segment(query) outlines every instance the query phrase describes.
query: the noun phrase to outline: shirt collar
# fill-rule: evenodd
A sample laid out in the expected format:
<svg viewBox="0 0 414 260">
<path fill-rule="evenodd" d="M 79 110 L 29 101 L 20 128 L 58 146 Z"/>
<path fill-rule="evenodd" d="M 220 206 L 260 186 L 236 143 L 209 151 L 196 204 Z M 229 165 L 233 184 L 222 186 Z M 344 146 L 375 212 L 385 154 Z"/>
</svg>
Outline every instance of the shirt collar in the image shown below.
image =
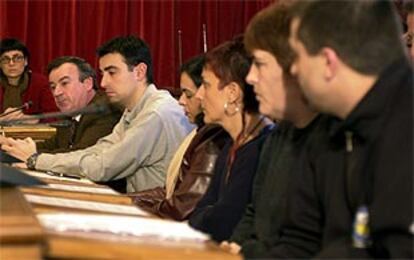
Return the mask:
<svg viewBox="0 0 414 260">
<path fill-rule="evenodd" d="M 74 120 L 78 122 L 80 121 L 81 117 L 81 115 L 78 115 L 78 116 L 71 118 Z"/>
</svg>

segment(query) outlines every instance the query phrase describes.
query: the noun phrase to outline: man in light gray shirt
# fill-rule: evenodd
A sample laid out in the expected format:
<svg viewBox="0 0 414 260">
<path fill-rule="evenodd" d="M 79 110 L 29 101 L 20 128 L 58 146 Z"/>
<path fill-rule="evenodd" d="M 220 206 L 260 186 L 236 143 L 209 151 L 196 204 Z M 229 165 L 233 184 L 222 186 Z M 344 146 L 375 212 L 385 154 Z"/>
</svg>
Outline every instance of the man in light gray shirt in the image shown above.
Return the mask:
<svg viewBox="0 0 414 260">
<path fill-rule="evenodd" d="M 100 139 L 97 144 L 86 149 L 68 153 L 54 154 L 43 153 L 39 154 L 25 155 L 17 145 L 8 148 L 9 153 L 27 162 L 28 168 L 79 175 L 95 181 L 105 181 L 123 178 L 127 178 L 127 192 L 134 192 L 164 185 L 166 172 L 171 159 L 177 148 L 184 138 L 193 128 L 176 100 L 166 91 L 158 90 L 153 83 L 152 68 L 152 63 L 149 49 L 144 41 L 134 36 L 127 36 L 112 39 L 98 48 L 97 53 L 99 57 L 99 68 L 102 75 L 101 85 L 112 103 L 118 103 L 124 106 L 125 110 L 123 115 L 111 134 Z"/>
</svg>

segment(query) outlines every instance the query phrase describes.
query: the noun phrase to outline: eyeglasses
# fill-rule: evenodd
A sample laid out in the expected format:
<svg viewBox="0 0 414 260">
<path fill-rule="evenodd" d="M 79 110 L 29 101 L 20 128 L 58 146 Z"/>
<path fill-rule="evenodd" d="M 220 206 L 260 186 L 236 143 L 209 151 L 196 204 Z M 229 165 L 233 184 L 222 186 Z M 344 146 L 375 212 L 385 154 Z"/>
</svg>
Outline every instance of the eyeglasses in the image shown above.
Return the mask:
<svg viewBox="0 0 414 260">
<path fill-rule="evenodd" d="M 0 63 L 3 64 L 9 64 L 12 60 L 14 64 L 15 63 L 20 63 L 24 61 L 25 57 L 21 55 L 16 55 L 12 57 L 11 58 L 7 56 L 4 56 L 0 58 Z"/>
</svg>

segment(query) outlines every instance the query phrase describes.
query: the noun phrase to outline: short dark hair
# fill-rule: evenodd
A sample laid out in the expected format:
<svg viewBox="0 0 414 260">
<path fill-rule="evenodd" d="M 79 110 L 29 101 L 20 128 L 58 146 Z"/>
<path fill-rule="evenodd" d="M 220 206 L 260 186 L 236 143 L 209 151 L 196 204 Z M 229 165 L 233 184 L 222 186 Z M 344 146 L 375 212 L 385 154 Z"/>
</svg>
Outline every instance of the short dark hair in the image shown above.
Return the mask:
<svg viewBox="0 0 414 260">
<path fill-rule="evenodd" d="M 19 40 L 15 38 L 5 38 L 0 41 L 0 56 L 4 54 L 5 52 L 14 51 L 20 51 L 24 54 L 23 55 L 29 64 L 30 58 L 30 53 L 27 47 Z M 30 72 L 29 66 L 28 65 L 24 67 L 24 69 L 23 73 Z M 6 77 L 1 69 L 0 70 L 0 78 L 4 78 Z M 24 77 L 20 77 L 19 82 L 19 84 L 23 81 Z"/>
<path fill-rule="evenodd" d="M 243 92 L 244 96 L 243 100 L 244 110 L 248 112 L 258 112 L 258 102 L 255 97 L 253 87 L 247 83 L 245 79 L 250 69 L 253 60 L 246 50 L 243 41 L 243 36 L 237 36 L 232 40 L 228 41 L 218 46 L 210 51 L 206 54 L 205 68 L 211 69 L 215 75 L 220 81 L 219 88 L 222 88 L 229 83 L 234 82 L 240 86 Z"/>
<path fill-rule="evenodd" d="M 342 0 L 333 1 L 321 0 L 315 0 L 296 3 L 300 12 L 295 12 L 295 16 L 299 18 L 300 22 L 297 34 L 298 39 L 303 43 L 307 51 L 311 55 L 316 55 L 324 47 L 329 47 L 335 50 L 343 62 L 355 70 L 362 74 L 371 75 L 378 75 L 388 66 L 399 58 L 404 57 L 405 53 L 401 37 L 402 34 L 401 25 L 396 12 L 394 4 L 389 1 L 367 0 L 356 1 Z M 300 8 L 303 3 L 307 8 Z"/>
<path fill-rule="evenodd" d="M 20 51 L 21 51 L 26 59 L 29 60 L 30 56 L 30 53 L 28 49 L 22 42 L 17 39 L 13 38 L 5 38 L 1 40 L 0 45 L 0 55 L 1 55 L 6 52 L 15 50 Z"/>
<path fill-rule="evenodd" d="M 290 2 L 283 2 L 279 3 L 275 3 L 256 14 L 249 23 L 245 32 L 244 42 L 247 50 L 251 52 L 256 49 L 264 50 L 270 53 L 275 57 L 285 73 L 290 74 L 290 68 L 293 62 L 295 55 L 289 44 L 288 40 L 290 33 L 290 25 L 292 18 L 291 6 Z"/>
<path fill-rule="evenodd" d="M 118 53 L 122 55 L 130 71 L 137 65 L 140 63 L 144 63 L 147 67 L 147 83 L 149 84 L 154 83 L 152 67 L 152 62 L 150 50 L 146 42 L 141 39 L 137 37 L 132 35 L 122 36 L 114 38 L 108 41 L 99 47 L 97 48 L 96 52 L 99 58 L 111 53 Z"/>
<path fill-rule="evenodd" d="M 403 6 L 405 12 L 408 13 L 414 13 L 414 0 L 405 0 Z"/>
<path fill-rule="evenodd" d="M 183 63 L 180 69 L 180 74 L 184 73 L 184 72 L 188 74 L 188 75 L 194 83 L 197 88 L 201 87 L 202 81 L 202 72 L 205 61 L 205 57 L 204 54 L 193 57 L 184 63 Z"/>
<path fill-rule="evenodd" d="M 92 78 L 93 82 L 93 87 L 96 91 L 98 88 L 96 77 L 96 73 L 95 71 L 89 63 L 85 60 L 79 57 L 73 56 L 61 56 L 51 61 L 47 66 L 47 71 L 48 75 L 54 70 L 58 68 L 64 64 L 69 63 L 74 64 L 77 68 L 79 72 L 79 81 L 82 82 L 86 79 L 88 78 Z"/>
</svg>

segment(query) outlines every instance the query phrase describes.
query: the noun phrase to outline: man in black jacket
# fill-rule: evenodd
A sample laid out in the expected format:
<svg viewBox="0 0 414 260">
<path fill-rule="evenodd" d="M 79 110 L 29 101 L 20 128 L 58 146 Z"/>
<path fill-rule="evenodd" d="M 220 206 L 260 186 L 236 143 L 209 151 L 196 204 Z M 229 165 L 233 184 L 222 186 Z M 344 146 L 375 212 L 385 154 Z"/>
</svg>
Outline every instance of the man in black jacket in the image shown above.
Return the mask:
<svg viewBox="0 0 414 260">
<path fill-rule="evenodd" d="M 295 173 L 296 177 L 290 192 L 286 220 L 282 228 L 282 236 L 272 249 L 272 257 L 315 256 L 321 258 L 413 258 L 413 72 L 401 40 L 398 20 L 392 3 L 388 1 L 313 1 L 298 3 L 296 15 L 291 24 L 290 44 L 297 55 L 291 69 L 292 73 L 298 75 L 302 91 L 311 105 L 320 111 L 332 115 L 309 148 L 306 159 Z"/>
</svg>

